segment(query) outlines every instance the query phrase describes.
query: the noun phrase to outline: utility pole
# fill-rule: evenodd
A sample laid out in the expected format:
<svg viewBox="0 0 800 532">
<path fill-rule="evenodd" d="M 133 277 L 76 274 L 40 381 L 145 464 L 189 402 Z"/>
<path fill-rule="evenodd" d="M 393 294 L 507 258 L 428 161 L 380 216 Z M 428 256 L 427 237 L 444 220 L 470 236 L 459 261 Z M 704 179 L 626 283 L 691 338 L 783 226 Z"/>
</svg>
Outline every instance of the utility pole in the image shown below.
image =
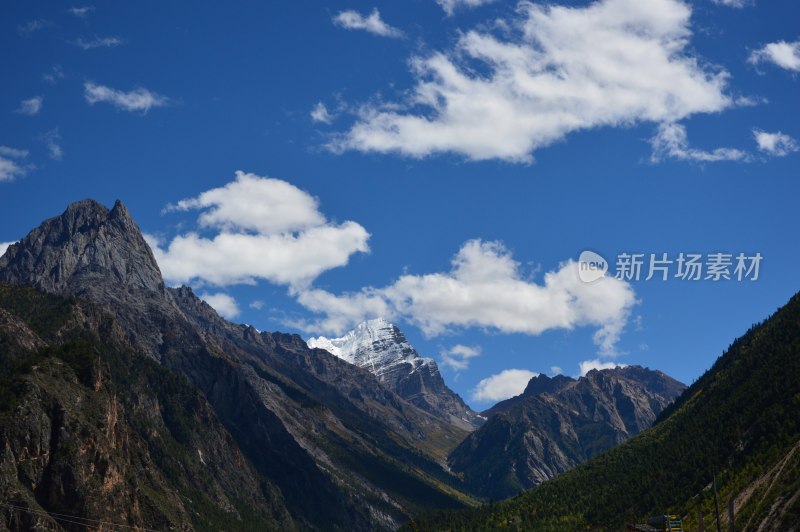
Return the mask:
<svg viewBox="0 0 800 532">
<path fill-rule="evenodd" d="M 721 532 L 720 518 L 718 497 L 716 480 L 715 476 L 712 472 L 712 481 L 714 496 L 715 508 L 716 524 L 717 532 Z"/>
<path fill-rule="evenodd" d="M 728 506 L 729 528 L 729 532 L 735 532 L 734 517 L 734 497 L 732 494 L 728 502 Z"/>
</svg>

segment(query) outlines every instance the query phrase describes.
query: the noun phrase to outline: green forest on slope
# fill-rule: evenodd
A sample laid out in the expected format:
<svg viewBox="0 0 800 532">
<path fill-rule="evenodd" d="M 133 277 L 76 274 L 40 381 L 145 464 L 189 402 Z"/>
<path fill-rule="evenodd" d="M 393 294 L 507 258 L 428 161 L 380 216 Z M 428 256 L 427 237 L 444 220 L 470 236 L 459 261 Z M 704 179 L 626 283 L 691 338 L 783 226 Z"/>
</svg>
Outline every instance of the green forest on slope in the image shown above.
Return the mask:
<svg viewBox="0 0 800 532">
<path fill-rule="evenodd" d="M 512 499 L 470 510 L 429 512 L 405 526 L 407 530 L 475 530 L 505 528 L 524 530 L 622 529 L 626 524 L 645 521 L 648 516 L 669 513 L 682 516 L 688 529 L 696 529 L 698 511 L 702 510 L 707 531 L 712 524 L 715 503 L 710 488 L 712 475 L 716 475 L 721 513 L 725 513 L 730 496 L 736 497 L 736 528 L 756 528 L 760 522 L 775 530 L 800 522 L 800 451 L 796 451 L 800 437 L 800 295 L 795 295 L 782 309 L 735 341 L 705 374 L 692 385 L 673 405 L 663 412 L 652 428 L 562 475 Z"/>
</svg>

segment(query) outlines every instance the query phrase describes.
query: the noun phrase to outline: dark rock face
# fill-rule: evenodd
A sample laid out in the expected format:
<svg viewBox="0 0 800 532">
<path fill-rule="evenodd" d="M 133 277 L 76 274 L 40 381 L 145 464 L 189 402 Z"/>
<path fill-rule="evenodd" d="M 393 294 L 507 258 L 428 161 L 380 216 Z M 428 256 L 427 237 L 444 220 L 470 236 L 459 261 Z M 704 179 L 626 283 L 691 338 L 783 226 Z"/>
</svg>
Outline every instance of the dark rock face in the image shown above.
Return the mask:
<svg viewBox="0 0 800 532">
<path fill-rule="evenodd" d="M 421 357 L 399 328 L 382 318 L 378 318 L 360 324 L 341 338 L 329 339 L 324 337 L 312 338 L 307 342 L 310 347 L 323 349 L 350 363 L 365 369 L 377 377 L 381 383 L 404 399 L 436 417 L 461 429 L 471 431 L 481 425 L 484 419 L 469 408 L 457 394 L 447 387 L 434 360 Z"/>
<path fill-rule="evenodd" d="M 142 388 L 132 387 L 124 394 L 131 397 L 116 408 L 121 419 L 130 420 L 139 412 L 164 415 L 164 405 L 188 405 L 179 417 L 192 419 L 175 427 L 193 457 L 192 466 L 149 461 L 132 463 L 118 456 L 138 453 L 138 447 L 154 449 L 152 441 L 129 438 L 109 460 L 117 470 L 158 477 L 178 467 L 192 473 L 195 482 L 221 486 L 220 495 L 203 499 L 205 511 L 234 524 L 245 518 L 238 506 L 255 508 L 254 529 L 285 528 L 370 530 L 395 527 L 423 508 L 459 507 L 470 500 L 459 480 L 442 469 L 447 454 L 463 439 L 467 432 L 412 404 L 384 385 L 373 374 L 320 350 L 311 350 L 299 336 L 264 332 L 225 321 L 187 288 L 165 288 L 152 253 L 125 207 L 119 202 L 110 210 L 88 199 L 70 206 L 61 216 L 48 220 L 0 257 L 0 283 L 30 285 L 49 293 L 78 299 L 83 307 L 97 313 L 94 336 L 113 330 L 113 345 L 128 352 L 129 362 L 121 366 L 112 359 L 104 339 L 97 357 L 116 371 L 105 379 L 127 384 L 141 378 L 141 371 L 156 372 Z M 148 517 L 155 513 L 142 512 L 142 519 L 125 518 L 148 528 L 204 528 L 192 520 L 192 507 L 181 513 L 174 496 L 161 499 L 160 508 L 172 516 L 166 521 Z M 37 490 L 64 490 L 47 473 L 37 473 L 36 480 L 17 488 L 17 494 L 46 511 L 62 509 L 51 499 L 39 499 Z M 26 333 L 16 318 L 0 314 L 14 351 L 41 349 L 40 339 Z M 89 489 L 80 501 L 75 498 L 71 514 L 94 519 L 108 499 Z M 100 422 L 87 413 L 85 425 L 67 424 L 61 430 L 80 450 L 92 436 L 84 427 Z M 195 395 L 191 401 L 167 388 L 161 396 L 147 391 L 180 378 Z M 199 447 L 203 456 L 227 453 L 233 462 L 217 470 L 196 452 Z M 179 498 L 196 500 L 190 484 L 162 484 Z M 88 478 L 77 463 L 66 462 L 59 478 Z M 56 380 L 38 386 L 47 399 L 40 405 L 53 405 L 51 397 L 60 392 Z M 229 446 L 226 451 L 200 447 L 205 432 Z M 226 487 L 239 471 L 250 478 L 239 483 L 251 498 Z M 52 425 L 55 414 L 43 406 L 30 407 Z M 169 461 L 174 448 L 167 445 L 157 456 Z M 79 391 L 67 387 L 61 400 L 65 403 Z M 13 454 L 13 462 L 20 463 L 24 454 Z M 60 345 L 60 340 L 46 340 L 47 345 Z M 238 525 L 227 524 L 220 528 L 235 529 Z"/>
<path fill-rule="evenodd" d="M 477 493 L 495 499 L 506 498 L 556 476 L 593 456 L 622 442 L 652 425 L 658 414 L 686 389 L 684 385 L 660 372 L 636 366 L 603 370 L 594 370 L 577 380 L 562 376 L 552 378 L 542 375 L 532 378 L 523 394 L 499 403 L 485 412 L 489 418 L 485 425 L 469 436 L 448 458 L 452 469 L 463 474 L 466 482 Z"/>
<path fill-rule="evenodd" d="M 409 367 L 395 378 L 393 389 L 397 394 L 413 404 L 447 422 L 466 430 L 471 431 L 482 425 L 485 420 L 465 404 L 461 397 L 449 388 L 444 381 L 435 362 L 431 361 L 428 363 L 420 364 L 413 368 Z"/>
</svg>

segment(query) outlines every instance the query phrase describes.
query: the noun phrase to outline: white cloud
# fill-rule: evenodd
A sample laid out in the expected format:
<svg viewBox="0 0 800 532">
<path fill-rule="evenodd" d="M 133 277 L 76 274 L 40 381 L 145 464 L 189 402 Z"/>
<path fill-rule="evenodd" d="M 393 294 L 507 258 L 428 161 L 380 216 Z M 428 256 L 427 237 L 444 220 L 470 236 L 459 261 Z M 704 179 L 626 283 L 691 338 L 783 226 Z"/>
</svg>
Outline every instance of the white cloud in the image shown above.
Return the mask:
<svg viewBox="0 0 800 532">
<path fill-rule="evenodd" d="M 655 136 L 650 141 L 652 148 L 651 161 L 656 162 L 670 158 L 682 160 L 701 162 L 740 161 L 750 160 L 748 154 L 741 150 L 730 148 L 717 148 L 712 151 L 699 150 L 690 147 L 685 126 L 674 123 L 663 123 L 659 127 Z"/>
<path fill-rule="evenodd" d="M 36 96 L 29 99 L 21 101 L 16 113 L 32 116 L 38 114 L 41 110 L 43 106 L 43 98 L 40 96 Z"/>
<path fill-rule="evenodd" d="M 217 285 L 228 285 L 240 283 L 252 283 L 259 278 L 278 284 L 305 286 L 322 273 L 330 269 L 346 265 L 351 255 L 356 252 L 367 252 L 368 233 L 356 222 L 346 222 L 340 225 L 328 225 L 310 229 L 297 235 L 257 235 L 223 232 L 212 238 L 206 238 L 194 233 L 179 236 L 172 240 L 166 249 L 154 251 L 165 277 L 173 283 L 188 283 L 195 278 Z"/>
<path fill-rule="evenodd" d="M 525 389 L 530 379 L 538 376 L 538 373 L 527 370 L 519 369 L 508 369 L 480 381 L 473 390 L 472 395 L 472 399 L 479 402 L 497 402 L 521 394 Z"/>
<path fill-rule="evenodd" d="M 249 305 L 250 308 L 257 310 L 261 310 L 264 306 L 265 305 L 264 301 L 258 300 L 253 300 Z"/>
<path fill-rule="evenodd" d="M 714 4 L 722 5 L 735 8 L 742 8 L 753 4 L 755 0 L 712 0 Z"/>
<path fill-rule="evenodd" d="M 794 138 L 781 132 L 770 133 L 762 130 L 754 129 L 753 134 L 759 149 L 760 150 L 772 156 L 781 157 L 788 155 L 795 152 L 800 151 L 800 146 Z"/>
<path fill-rule="evenodd" d="M 126 42 L 121 38 L 116 36 L 111 36 L 109 37 L 96 37 L 90 40 L 86 40 L 81 37 L 72 43 L 73 44 L 84 50 L 89 50 L 99 48 L 109 48 L 119 46 Z"/>
<path fill-rule="evenodd" d="M 771 62 L 784 69 L 796 72 L 800 72 L 800 40 L 793 42 L 780 41 L 768 44 L 759 50 L 753 51 L 749 57 L 748 61 L 753 64 L 758 64 L 762 62 Z"/>
<path fill-rule="evenodd" d="M 35 19 L 22 24 L 17 26 L 17 31 L 19 35 L 24 37 L 28 37 L 32 34 L 53 25 L 54 24 L 50 21 L 42 19 Z"/>
<path fill-rule="evenodd" d="M 333 120 L 334 117 L 330 114 L 326 106 L 322 102 L 318 102 L 311 111 L 310 115 L 313 122 L 317 123 L 321 123 L 330 124 Z"/>
<path fill-rule="evenodd" d="M 442 366 L 445 366 L 457 371 L 468 369 L 471 359 L 481 355 L 481 348 L 478 346 L 468 346 L 461 344 L 457 344 L 447 349 L 440 352 L 441 360 L 440 362 Z"/>
<path fill-rule="evenodd" d="M 22 150 L 9 147 L 5 146 L 0 146 L 0 156 L 4 156 L 18 159 L 22 158 L 26 158 L 30 153 L 26 150 Z"/>
<path fill-rule="evenodd" d="M 680 0 L 601 0 L 582 8 L 526 3 L 520 6 L 519 37 L 504 40 L 474 30 L 464 33 L 453 50 L 415 58 L 411 62 L 417 82 L 407 102 L 363 106 L 354 125 L 327 145 L 334 151 L 355 150 L 421 157 L 444 152 L 456 153 L 473 160 L 498 159 L 515 162 L 532 162 L 532 152 L 565 138 L 571 132 L 607 126 L 623 127 L 642 122 L 675 122 L 696 113 L 715 113 L 735 104 L 724 92 L 728 74 L 705 67 L 688 51 L 691 9 Z"/>
<path fill-rule="evenodd" d="M 543 285 L 524 279 L 519 265 L 500 243 L 475 240 L 466 243 L 452 261 L 453 268 L 450 272 L 422 275 L 404 275 L 387 290 L 388 297 L 399 310 L 429 334 L 443 333 L 450 326 L 473 326 L 491 328 L 502 331 L 538 335 L 547 330 L 587 325 L 600 326 L 595 339 L 604 351 L 610 351 L 617 340 L 635 300 L 633 289 L 626 283 L 609 277 L 590 284 L 579 281 L 576 263 L 571 260 L 561 265 L 560 269 L 546 273 Z"/>
<path fill-rule="evenodd" d="M 363 289 L 359 292 L 341 295 L 334 295 L 324 290 L 312 288 L 294 293 L 299 303 L 312 312 L 325 315 L 323 317 L 312 321 L 297 321 L 290 324 L 302 330 L 341 335 L 363 321 L 380 317 L 391 320 L 397 316 L 396 312 L 380 290 L 369 288 Z"/>
<path fill-rule="evenodd" d="M 48 150 L 50 158 L 54 160 L 61 160 L 63 157 L 64 151 L 61 145 L 61 137 L 58 127 L 44 134 L 42 138 Z"/>
<path fill-rule="evenodd" d="M 25 167 L 10 159 L 0 156 L 0 182 L 13 180 L 17 177 L 23 176 L 26 172 Z"/>
<path fill-rule="evenodd" d="M 448 15 L 453 15 L 456 10 L 463 8 L 473 8 L 494 2 L 494 0 L 435 0 Z"/>
<path fill-rule="evenodd" d="M 561 375 L 563 374 L 563 370 L 561 367 L 557 366 L 551 366 L 550 369 L 550 373 L 552 376 Z"/>
<path fill-rule="evenodd" d="M 170 101 L 167 97 L 157 94 L 143 88 L 139 88 L 126 92 L 89 82 L 84 83 L 84 95 L 87 102 L 91 105 L 100 102 L 108 103 L 113 105 L 119 109 L 127 111 L 141 111 L 146 113 L 149 109 L 168 105 Z"/>
<path fill-rule="evenodd" d="M 240 311 L 236 300 L 231 296 L 225 293 L 214 293 L 216 294 L 200 293 L 199 297 L 211 306 L 222 317 L 230 320 L 239 315 Z"/>
<path fill-rule="evenodd" d="M 600 370 L 607 369 L 612 369 L 618 367 L 626 367 L 626 364 L 621 364 L 614 362 L 604 362 L 598 359 L 588 360 L 580 362 L 579 366 L 580 370 L 580 376 L 584 376 L 590 371 L 594 369 Z"/>
<path fill-rule="evenodd" d="M 28 155 L 28 150 L 21 150 L 4 146 L 0 146 L 0 182 L 13 180 L 17 177 L 23 176 L 27 172 L 28 167 L 19 163 L 19 159 L 25 159 Z"/>
<path fill-rule="evenodd" d="M 194 232 L 178 235 L 165 247 L 151 237 L 150 243 L 165 279 L 174 284 L 197 280 L 219 285 L 255 282 L 256 278 L 303 289 L 324 271 L 347 264 L 350 256 L 357 252 L 367 252 L 369 233 L 356 222 L 331 223 L 319 212 L 317 199 L 284 181 L 238 172 L 235 181 L 225 186 L 207 191 L 197 197 L 183 200 L 166 210 L 202 210 L 198 219 L 200 226 L 216 233 L 210 238 Z"/>
<path fill-rule="evenodd" d="M 342 11 L 333 18 L 335 24 L 346 29 L 351 29 L 363 30 L 376 35 L 394 38 L 398 38 L 404 36 L 402 31 L 387 24 L 381 18 L 378 9 L 374 9 L 369 15 L 365 16 L 353 10 Z"/>
<path fill-rule="evenodd" d="M 95 11 L 95 6 L 86 5 L 88 6 L 74 7 L 70 7 L 67 11 L 73 15 L 79 18 L 83 18 L 87 17 L 90 13 Z"/>
<path fill-rule="evenodd" d="M 65 78 L 65 74 L 63 68 L 59 65 L 54 65 L 50 70 L 42 74 L 42 79 L 47 82 L 54 85 L 57 81 Z"/>
<path fill-rule="evenodd" d="M 636 301 L 634 291 L 628 283 L 609 277 L 590 284 L 580 282 L 576 263 L 570 260 L 560 265 L 559 269 L 546 273 L 542 285 L 527 279 L 507 249 L 500 243 L 474 240 L 466 242 L 452 260 L 450 272 L 419 275 L 404 275 L 386 288 L 366 288 L 358 292 L 338 296 L 319 289 L 298 293 L 298 302 L 313 312 L 324 314 L 324 318 L 309 325 L 309 329 L 338 334 L 367 318 L 376 316 L 399 317 L 418 326 L 429 336 L 445 333 L 452 327 L 479 327 L 503 332 L 536 335 L 555 329 L 571 329 L 582 326 L 598 327 L 594 339 L 602 354 L 611 355 Z"/>
<path fill-rule="evenodd" d="M 10 246 L 16 243 L 17 242 L 0 242 L 0 257 L 2 257 L 5 253 L 9 246 Z"/>
<path fill-rule="evenodd" d="M 236 171 L 236 180 L 221 187 L 206 191 L 195 198 L 185 199 L 167 207 L 166 211 L 204 210 L 198 220 L 203 227 L 218 227 L 228 230 L 239 228 L 258 232 L 264 234 L 279 234 L 300 231 L 324 224 L 325 218 L 318 210 L 319 206 L 316 198 L 287 182 L 279 179 L 260 177 L 254 174 Z"/>
</svg>

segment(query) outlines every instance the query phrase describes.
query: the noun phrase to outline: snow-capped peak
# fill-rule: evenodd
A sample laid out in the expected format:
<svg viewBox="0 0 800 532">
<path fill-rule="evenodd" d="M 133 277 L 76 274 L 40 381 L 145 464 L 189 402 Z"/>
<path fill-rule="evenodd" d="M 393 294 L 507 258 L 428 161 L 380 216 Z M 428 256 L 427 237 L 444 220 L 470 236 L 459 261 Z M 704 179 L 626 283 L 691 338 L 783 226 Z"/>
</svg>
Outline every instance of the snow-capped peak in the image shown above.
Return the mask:
<svg viewBox="0 0 800 532">
<path fill-rule="evenodd" d="M 418 407 L 465 430 L 472 430 L 484 422 L 463 401 L 458 395 L 447 387 L 434 360 L 421 357 L 397 327 L 382 318 L 365 321 L 340 338 L 317 337 L 307 340 L 308 347 L 323 349 L 348 362 L 368 370 L 387 388 Z"/>
<path fill-rule="evenodd" d="M 310 348 L 318 348 L 323 349 L 348 362 L 365 368 L 380 378 L 398 365 L 410 362 L 412 371 L 422 364 L 434 361 L 420 357 L 416 350 L 410 345 L 401 331 L 395 326 L 383 318 L 377 318 L 358 324 L 356 328 L 339 338 L 327 338 L 322 336 L 310 339 L 306 342 Z"/>
</svg>

